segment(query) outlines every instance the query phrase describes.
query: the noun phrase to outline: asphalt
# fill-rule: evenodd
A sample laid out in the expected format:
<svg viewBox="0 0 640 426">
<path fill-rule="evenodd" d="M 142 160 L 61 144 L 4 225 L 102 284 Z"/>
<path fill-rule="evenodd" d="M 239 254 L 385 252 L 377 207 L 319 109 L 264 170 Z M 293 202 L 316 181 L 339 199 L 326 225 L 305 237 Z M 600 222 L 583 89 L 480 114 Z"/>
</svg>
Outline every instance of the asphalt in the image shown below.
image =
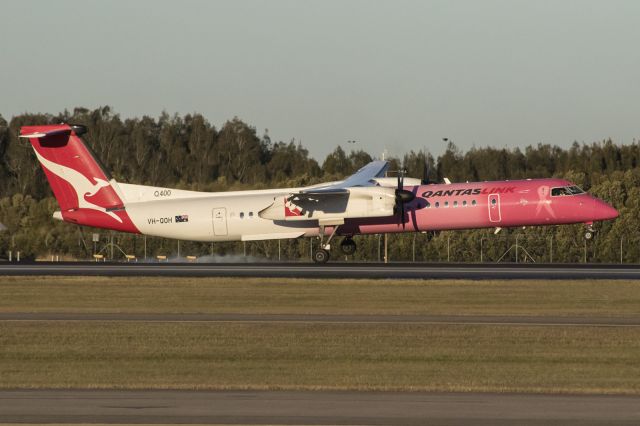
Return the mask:
<svg viewBox="0 0 640 426">
<path fill-rule="evenodd" d="M 358 278 L 391 279 L 413 278 L 422 279 L 616 279 L 640 280 L 640 265 L 611 265 L 589 264 L 566 265 L 548 264 L 470 264 L 392 263 L 388 264 L 374 263 L 331 263 L 323 265 L 296 263 L 193 263 L 104 263 L 82 262 L 37 262 L 33 263 L 0 263 L 0 275 L 54 275 L 99 276 L 148 276 L 201 277 L 205 276 L 222 277 L 280 277 L 313 278 Z"/>
<path fill-rule="evenodd" d="M 530 316 L 438 315 L 357 315 L 347 314 L 335 315 L 313 314 L 237 314 L 167 313 L 150 314 L 146 313 L 59 313 L 0 312 L 0 322 L 50 322 L 54 321 L 103 322 L 159 322 L 182 323 L 198 322 L 225 323 L 306 323 L 339 324 L 343 323 L 356 324 L 407 324 L 428 325 L 432 324 L 457 325 L 551 326 L 628 327 L 640 327 L 640 317 L 592 317 L 570 316 Z"/>
<path fill-rule="evenodd" d="M 260 425 L 269 424 L 296 425 L 495 425 L 546 425 L 551 424 L 574 425 L 640 425 L 640 396 L 574 395 L 546 395 L 467 393 L 378 392 L 276 391 L 189 391 L 53 390 L 2 390 L 0 394 L 0 423 L 49 423 L 72 424 L 76 423 L 185 424 L 237 424 Z"/>
</svg>

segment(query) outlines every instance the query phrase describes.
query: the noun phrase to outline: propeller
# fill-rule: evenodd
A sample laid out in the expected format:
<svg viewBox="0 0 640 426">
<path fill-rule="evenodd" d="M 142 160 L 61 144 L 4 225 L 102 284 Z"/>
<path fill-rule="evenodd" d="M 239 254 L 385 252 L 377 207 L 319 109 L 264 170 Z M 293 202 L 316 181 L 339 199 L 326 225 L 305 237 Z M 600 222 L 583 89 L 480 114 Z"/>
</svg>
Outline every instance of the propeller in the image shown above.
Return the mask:
<svg viewBox="0 0 640 426">
<path fill-rule="evenodd" d="M 403 229 L 405 229 L 405 223 L 404 219 L 405 213 L 405 204 L 410 202 L 414 200 L 415 194 L 412 192 L 404 189 L 403 184 L 405 170 L 399 170 L 397 177 L 397 187 L 395 191 L 395 198 L 396 204 L 395 209 L 398 215 L 398 219 L 402 222 Z"/>
</svg>

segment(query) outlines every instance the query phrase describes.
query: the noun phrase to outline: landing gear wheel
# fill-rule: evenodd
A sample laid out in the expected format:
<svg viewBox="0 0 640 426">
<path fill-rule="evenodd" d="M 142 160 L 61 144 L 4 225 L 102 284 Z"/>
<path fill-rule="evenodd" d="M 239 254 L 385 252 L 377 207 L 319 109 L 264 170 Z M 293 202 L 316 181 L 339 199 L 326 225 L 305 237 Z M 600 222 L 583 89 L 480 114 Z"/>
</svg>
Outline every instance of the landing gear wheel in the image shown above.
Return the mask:
<svg viewBox="0 0 640 426">
<path fill-rule="evenodd" d="M 346 255 L 353 255 L 355 252 L 357 247 L 355 241 L 352 241 L 354 240 L 350 238 L 346 238 L 341 242 L 340 246 L 342 253 Z"/>
<path fill-rule="evenodd" d="M 325 249 L 321 249 L 316 251 L 313 253 L 313 259 L 315 263 L 321 264 L 325 263 L 329 260 L 330 256 L 329 252 Z"/>
<path fill-rule="evenodd" d="M 594 231 L 592 230 L 587 230 L 584 235 L 584 237 L 586 240 L 590 240 L 592 239 L 594 235 Z"/>
</svg>

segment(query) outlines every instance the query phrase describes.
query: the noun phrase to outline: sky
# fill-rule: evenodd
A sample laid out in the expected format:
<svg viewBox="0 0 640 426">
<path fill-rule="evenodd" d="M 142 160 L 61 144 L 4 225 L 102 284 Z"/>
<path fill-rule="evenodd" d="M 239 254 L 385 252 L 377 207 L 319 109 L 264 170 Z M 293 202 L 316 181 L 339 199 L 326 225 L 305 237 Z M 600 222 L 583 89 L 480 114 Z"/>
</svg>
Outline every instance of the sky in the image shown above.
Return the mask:
<svg viewBox="0 0 640 426">
<path fill-rule="evenodd" d="M 556 0 L 330 1 L 276 0 L 262 1 L 84 0 L 70 1 L 0 0 L 0 114 L 6 119 L 25 112 L 56 113 L 79 106 L 91 108 L 109 104 L 122 118 L 198 112 L 218 128 L 235 115 L 256 128 L 260 136 L 268 127 L 271 140 L 298 140 L 319 160 L 339 145 L 380 155 L 384 150 L 397 157 L 409 150 L 427 149 L 436 156 L 444 151 L 446 137 L 463 150 L 486 146 L 515 148 L 543 142 L 567 147 L 575 141 L 589 143 L 609 138 L 619 143 L 631 143 L 640 136 L 640 58 L 638 21 L 640 2 L 635 0 Z"/>
</svg>

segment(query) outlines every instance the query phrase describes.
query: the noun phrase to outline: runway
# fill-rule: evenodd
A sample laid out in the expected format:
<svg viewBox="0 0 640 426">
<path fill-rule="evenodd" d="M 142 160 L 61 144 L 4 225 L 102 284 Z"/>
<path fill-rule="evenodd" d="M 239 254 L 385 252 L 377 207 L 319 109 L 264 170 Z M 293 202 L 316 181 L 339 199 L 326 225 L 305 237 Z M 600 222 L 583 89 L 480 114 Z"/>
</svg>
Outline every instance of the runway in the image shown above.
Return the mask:
<svg viewBox="0 0 640 426">
<path fill-rule="evenodd" d="M 640 425 L 640 396 L 401 392 L 322 391 L 280 391 L 78 390 L 0 390 L 0 423 L 119 424 L 212 424 L 387 425 L 512 425 L 594 425 L 599 424 Z M 393 279 L 400 278 L 436 279 L 640 279 L 640 267 L 609 265 L 505 265 L 483 264 L 362 264 L 340 263 L 321 265 L 291 263 L 186 264 L 182 263 L 61 263 L 42 263 L 0 264 L 0 275 L 154 276 L 197 277 L 205 276 Z M 640 317 L 448 315 L 365 315 L 269 314 L 131 313 L 5 312 L 0 314 L 0 322 L 76 322 L 231 323 L 414 324 L 567 327 L 640 327 Z"/>
<path fill-rule="evenodd" d="M 59 423 L 63 424 L 86 423 L 203 424 L 237 424 L 260 425 L 267 424 L 330 425 L 445 425 L 462 424 L 485 425 L 545 425 L 549 424 L 580 425 L 612 424 L 619 425 L 635 425 L 640 423 L 640 396 L 570 395 L 545 395 L 466 393 L 383 392 L 271 391 L 170 391 L 68 390 L 0 390 L 0 423 Z"/>
<path fill-rule="evenodd" d="M 0 263 L 0 275 L 63 275 L 86 276 L 153 276 L 186 277 L 257 277 L 322 278 L 417 279 L 603 279 L 619 279 L 636 280 L 640 279 L 640 265 L 616 265 L 578 264 L 572 265 L 550 264 L 472 264 L 392 263 L 388 264 L 372 263 L 331 263 L 323 265 L 296 263 L 193 263 L 103 263 L 81 262 L 37 262 L 33 263 Z"/>
<path fill-rule="evenodd" d="M 327 315 L 305 314 L 233 314 L 171 313 L 151 314 L 121 313 L 4 313 L 0 313 L 0 322 L 50 322 L 54 321 L 127 322 L 152 322 L 185 323 L 199 322 L 208 323 L 309 323 L 332 324 L 366 324 L 467 325 L 539 326 L 555 326 L 559 327 L 576 326 L 601 327 L 640 327 L 640 317 L 591 317 L 569 316 L 523 316 L 435 315 Z"/>
</svg>

